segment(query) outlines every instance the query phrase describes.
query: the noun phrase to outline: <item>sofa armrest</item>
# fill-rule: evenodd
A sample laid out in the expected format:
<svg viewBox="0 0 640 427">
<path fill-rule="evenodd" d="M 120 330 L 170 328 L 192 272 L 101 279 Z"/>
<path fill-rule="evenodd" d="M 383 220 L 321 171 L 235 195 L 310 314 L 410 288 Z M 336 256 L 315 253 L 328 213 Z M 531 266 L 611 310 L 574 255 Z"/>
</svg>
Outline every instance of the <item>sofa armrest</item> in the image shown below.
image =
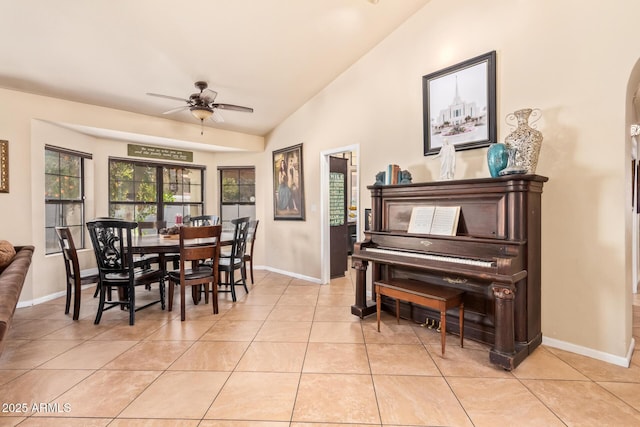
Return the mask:
<svg viewBox="0 0 640 427">
<path fill-rule="evenodd" d="M 16 249 L 16 254 L 9 265 L 0 273 L 0 355 L 4 348 L 6 336 L 12 320 L 20 295 L 24 282 L 30 266 L 34 250 L 34 246 L 18 246 Z"/>
</svg>

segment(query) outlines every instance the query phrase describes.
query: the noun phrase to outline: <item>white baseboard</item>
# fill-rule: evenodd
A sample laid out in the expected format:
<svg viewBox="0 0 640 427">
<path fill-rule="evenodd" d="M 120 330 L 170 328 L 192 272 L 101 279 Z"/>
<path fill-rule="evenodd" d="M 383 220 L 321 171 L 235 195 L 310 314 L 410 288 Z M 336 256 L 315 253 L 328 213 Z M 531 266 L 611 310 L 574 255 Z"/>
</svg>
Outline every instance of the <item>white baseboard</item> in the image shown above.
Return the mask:
<svg viewBox="0 0 640 427">
<path fill-rule="evenodd" d="M 66 297 L 66 289 L 65 291 L 61 291 L 31 300 L 19 301 L 16 308 L 20 308 L 27 307 L 40 304 L 62 297 Z M 95 284 L 91 284 L 82 286 L 82 290 L 95 287 Z M 73 300 L 72 303 L 73 305 Z"/>
<path fill-rule="evenodd" d="M 627 353 L 625 357 L 618 356 L 608 353 L 559 340 L 543 336 L 542 344 L 551 347 L 556 348 L 574 353 L 623 367 L 629 367 L 635 346 L 635 341 L 632 337 Z"/>
<path fill-rule="evenodd" d="M 278 269 L 270 267 L 262 266 L 254 266 L 255 269 L 265 270 L 276 273 L 285 275 L 291 277 L 307 281 L 317 284 L 321 284 L 321 280 L 319 278 L 315 278 L 307 276 Z"/>
</svg>

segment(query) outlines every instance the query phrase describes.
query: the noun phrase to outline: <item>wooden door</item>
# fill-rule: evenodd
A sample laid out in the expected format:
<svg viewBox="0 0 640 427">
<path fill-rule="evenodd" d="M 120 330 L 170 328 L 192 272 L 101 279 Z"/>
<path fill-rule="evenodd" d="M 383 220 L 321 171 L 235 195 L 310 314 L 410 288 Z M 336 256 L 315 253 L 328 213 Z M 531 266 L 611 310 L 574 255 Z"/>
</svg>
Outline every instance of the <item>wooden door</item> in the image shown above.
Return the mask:
<svg viewBox="0 0 640 427">
<path fill-rule="evenodd" d="M 332 278 L 344 276 L 347 269 L 347 255 L 349 239 L 347 221 L 347 176 L 348 160 L 343 158 L 330 157 L 330 198 L 329 205 L 330 227 L 330 277 Z"/>
</svg>

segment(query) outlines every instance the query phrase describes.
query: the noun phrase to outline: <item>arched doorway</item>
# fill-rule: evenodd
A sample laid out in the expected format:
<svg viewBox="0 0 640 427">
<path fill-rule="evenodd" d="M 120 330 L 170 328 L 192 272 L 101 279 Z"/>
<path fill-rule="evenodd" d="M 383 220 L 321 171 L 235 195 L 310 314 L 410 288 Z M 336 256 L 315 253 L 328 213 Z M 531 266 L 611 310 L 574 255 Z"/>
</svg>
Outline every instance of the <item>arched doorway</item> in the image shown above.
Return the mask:
<svg viewBox="0 0 640 427">
<path fill-rule="evenodd" d="M 628 81 L 626 97 L 626 117 L 625 121 L 627 128 L 625 146 L 625 173 L 629 202 L 626 206 L 631 206 L 626 217 L 626 259 L 628 260 L 627 277 L 632 294 L 630 300 L 632 306 L 630 312 L 631 324 L 628 329 L 633 332 L 635 327 L 640 325 L 634 324 L 635 314 L 640 308 L 640 299 L 638 293 L 638 282 L 640 278 L 640 161 L 638 152 L 640 148 L 640 60 L 638 60 L 633 68 Z M 636 347 L 632 333 L 630 349 Z"/>
</svg>

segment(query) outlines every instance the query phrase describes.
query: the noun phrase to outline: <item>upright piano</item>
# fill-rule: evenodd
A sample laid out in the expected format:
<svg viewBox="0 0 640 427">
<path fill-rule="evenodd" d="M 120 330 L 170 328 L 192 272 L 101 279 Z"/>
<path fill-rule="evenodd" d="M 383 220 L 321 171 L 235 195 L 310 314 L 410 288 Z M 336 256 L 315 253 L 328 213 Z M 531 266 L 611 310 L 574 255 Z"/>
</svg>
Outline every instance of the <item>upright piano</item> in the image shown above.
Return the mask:
<svg viewBox="0 0 640 427">
<path fill-rule="evenodd" d="M 376 312 L 375 302 L 366 297 L 374 294 L 372 284 L 367 285 L 367 275 L 373 280 L 413 279 L 435 285 L 464 290 L 464 336 L 491 345 L 489 356 L 491 363 L 511 371 L 528 356 L 542 341 L 541 324 L 541 198 L 543 185 L 549 178 L 537 175 L 508 175 L 504 177 L 431 182 L 400 185 L 368 186 L 372 199 L 372 225 L 364 232 L 365 240 L 355 244 L 352 256 L 352 266 L 356 271 L 356 299 L 350 311 L 361 318 Z M 456 236 L 447 236 L 407 233 L 413 208 L 423 206 L 460 206 L 460 214 Z M 402 302 L 401 315 L 421 323 L 428 319 L 439 320 L 439 314 L 425 308 Z M 458 329 L 457 313 L 446 318 L 453 331 Z M 395 311 L 395 303 L 384 297 L 383 308 Z M 372 270 L 367 274 L 369 263 Z"/>
</svg>

